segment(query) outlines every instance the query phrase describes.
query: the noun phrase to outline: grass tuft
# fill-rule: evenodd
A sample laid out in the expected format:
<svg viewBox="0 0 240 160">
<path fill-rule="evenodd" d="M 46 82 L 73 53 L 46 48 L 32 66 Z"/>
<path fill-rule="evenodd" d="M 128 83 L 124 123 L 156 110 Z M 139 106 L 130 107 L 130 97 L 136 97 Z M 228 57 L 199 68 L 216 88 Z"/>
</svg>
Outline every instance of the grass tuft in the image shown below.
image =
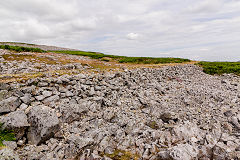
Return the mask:
<svg viewBox="0 0 240 160">
<path fill-rule="evenodd" d="M 138 160 L 140 158 L 138 154 L 132 154 L 132 153 L 128 151 L 118 150 L 118 149 L 113 152 L 115 153 L 109 154 L 102 153 L 99 155 L 104 156 L 104 155 L 114 160 L 131 160 L 129 159 L 134 160 Z"/>
<path fill-rule="evenodd" d="M 4 146 L 3 141 L 15 141 L 16 139 L 14 134 L 13 131 L 4 129 L 2 128 L 3 124 L 0 123 L 0 147 Z"/>
</svg>

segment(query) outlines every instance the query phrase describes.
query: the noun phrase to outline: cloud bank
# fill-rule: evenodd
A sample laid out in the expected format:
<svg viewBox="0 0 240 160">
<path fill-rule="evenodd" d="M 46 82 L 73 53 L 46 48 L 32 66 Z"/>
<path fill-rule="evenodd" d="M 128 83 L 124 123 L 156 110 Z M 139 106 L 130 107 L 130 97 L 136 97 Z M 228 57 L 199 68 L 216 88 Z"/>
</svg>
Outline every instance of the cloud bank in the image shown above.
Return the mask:
<svg viewBox="0 0 240 160">
<path fill-rule="evenodd" d="M 187 0 L 183 1 L 177 0 L 123 0 L 119 1 L 103 0 L 87 0 L 89 1 L 78 0 L 0 0 L 0 41 L 15 41 L 53 45 L 78 49 L 103 52 L 109 54 L 114 54 L 131 56 L 182 57 L 197 60 L 226 61 L 235 61 L 240 60 L 240 0 Z"/>
</svg>

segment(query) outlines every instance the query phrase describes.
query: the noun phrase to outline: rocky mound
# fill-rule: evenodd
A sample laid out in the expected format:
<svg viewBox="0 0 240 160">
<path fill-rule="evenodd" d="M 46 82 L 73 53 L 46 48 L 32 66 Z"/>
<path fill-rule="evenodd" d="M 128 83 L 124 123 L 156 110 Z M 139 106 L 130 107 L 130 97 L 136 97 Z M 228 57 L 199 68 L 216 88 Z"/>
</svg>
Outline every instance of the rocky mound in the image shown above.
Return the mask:
<svg viewBox="0 0 240 160">
<path fill-rule="evenodd" d="M 127 70 L 117 73 L 100 73 L 69 75 L 65 75 L 58 77 L 48 77 L 31 79 L 23 83 L 13 82 L 0 84 L 0 105 L 1 121 L 6 129 L 13 129 L 16 134 L 17 142 L 3 142 L 12 149 L 5 149 L 0 151 L 0 157 L 10 153 L 14 156 L 20 159 L 38 159 L 42 160 L 51 159 L 144 159 L 172 159 L 176 160 L 207 159 L 240 159 L 240 77 L 232 75 L 213 76 L 203 73 L 201 68 L 194 65 L 183 65 L 181 66 L 170 66 L 157 69 L 143 69 Z"/>
</svg>

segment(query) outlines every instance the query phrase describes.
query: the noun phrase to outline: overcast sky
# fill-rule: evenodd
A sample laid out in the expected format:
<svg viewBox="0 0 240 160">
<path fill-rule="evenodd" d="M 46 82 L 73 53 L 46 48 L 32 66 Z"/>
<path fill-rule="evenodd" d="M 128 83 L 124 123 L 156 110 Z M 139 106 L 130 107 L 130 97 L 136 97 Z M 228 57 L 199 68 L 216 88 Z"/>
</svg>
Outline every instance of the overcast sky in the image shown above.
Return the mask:
<svg viewBox="0 0 240 160">
<path fill-rule="evenodd" d="M 240 60 L 240 0 L 119 0 L 19 0 L 0 0 L 0 41 L 13 41 L 53 45 L 90 51 L 97 51 L 109 54 L 114 54 L 132 56 L 176 57 L 180 57 L 189 58 L 194 60 L 229 61 L 235 61 Z"/>
</svg>

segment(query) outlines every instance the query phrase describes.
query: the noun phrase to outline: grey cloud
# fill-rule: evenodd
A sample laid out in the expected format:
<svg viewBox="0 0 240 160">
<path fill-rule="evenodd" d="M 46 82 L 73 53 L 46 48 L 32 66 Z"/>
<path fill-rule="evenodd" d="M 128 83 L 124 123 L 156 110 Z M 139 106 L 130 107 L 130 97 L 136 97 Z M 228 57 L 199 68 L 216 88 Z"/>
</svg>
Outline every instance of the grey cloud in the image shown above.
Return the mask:
<svg viewBox="0 0 240 160">
<path fill-rule="evenodd" d="M 195 13 L 211 13 L 216 12 L 220 10 L 221 10 L 222 4 L 223 6 L 223 1 L 221 0 L 202 0 L 204 1 L 200 1 L 193 5 L 189 7 L 189 11 Z"/>
</svg>

